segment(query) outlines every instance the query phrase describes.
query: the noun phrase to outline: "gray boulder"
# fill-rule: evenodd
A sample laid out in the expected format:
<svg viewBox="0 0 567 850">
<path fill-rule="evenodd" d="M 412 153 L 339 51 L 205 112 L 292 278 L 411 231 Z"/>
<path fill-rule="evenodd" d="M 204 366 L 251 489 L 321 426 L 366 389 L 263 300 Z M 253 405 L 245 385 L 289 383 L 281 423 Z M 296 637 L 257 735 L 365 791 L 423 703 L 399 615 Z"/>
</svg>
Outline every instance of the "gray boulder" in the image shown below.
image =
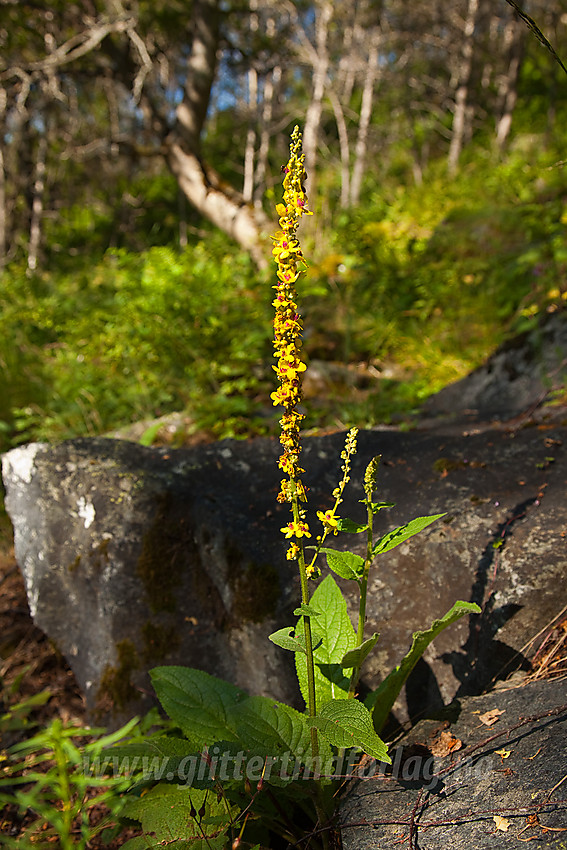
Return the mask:
<svg viewBox="0 0 567 850">
<path fill-rule="evenodd" d="M 447 386 L 427 400 L 423 408 L 423 414 L 438 417 L 443 415 L 459 419 L 468 418 L 504 420 L 518 415 L 531 408 L 535 408 L 555 389 L 564 389 L 567 372 L 567 310 L 548 314 L 533 328 L 507 340 L 492 354 L 484 364 L 462 379 Z"/>
<path fill-rule="evenodd" d="M 565 772 L 565 742 L 567 734 L 567 690 L 565 680 L 534 682 L 459 701 L 452 705 L 444 722 L 421 721 L 391 752 L 392 768 L 369 761 L 361 766 L 362 778 L 351 782 L 341 808 L 342 845 L 345 850 L 389 850 L 394 847 L 428 850 L 492 850 L 495 846 L 518 848 L 520 841 L 534 841 L 535 846 L 565 850 L 567 828 L 567 802 L 564 788 Z"/>
<path fill-rule="evenodd" d="M 280 448 L 276 440 L 228 441 L 192 449 L 147 448 L 116 439 L 78 439 L 55 445 L 33 444 L 7 452 L 3 459 L 6 506 L 14 525 L 16 557 L 25 580 L 32 617 L 70 662 L 92 713 L 109 724 L 148 706 L 152 698 L 147 670 L 165 662 L 202 668 L 250 690 L 299 704 L 290 655 L 270 644 L 267 634 L 291 622 L 300 594 L 294 565 L 285 559 L 286 546 L 278 529 L 289 519 L 287 508 L 276 503 L 280 475 L 275 463 Z M 343 514 L 361 519 L 360 481 L 370 457 L 382 453 L 379 499 L 396 503 L 396 508 L 378 514 L 378 534 L 422 515 L 446 512 L 446 516 L 418 536 L 381 557 L 370 575 L 367 631 L 382 633 L 377 648 L 366 664 L 363 686 L 373 688 L 408 649 L 412 634 L 446 612 L 457 598 L 480 603 L 484 613 L 443 631 L 417 667 L 395 709 L 398 720 L 413 719 L 465 693 L 477 693 L 515 668 L 527 666 L 526 644 L 567 602 L 565 530 L 567 517 L 565 444 L 567 428 L 559 423 L 514 431 L 490 430 L 465 436 L 444 431 L 399 433 L 379 430 L 362 432 Z M 343 434 L 305 438 L 303 455 L 311 511 L 330 507 L 330 494 L 338 480 Z M 339 546 L 359 549 L 364 542 L 356 536 L 336 538 Z M 354 618 L 357 602 L 351 585 L 347 586 L 349 610 Z"/>
</svg>

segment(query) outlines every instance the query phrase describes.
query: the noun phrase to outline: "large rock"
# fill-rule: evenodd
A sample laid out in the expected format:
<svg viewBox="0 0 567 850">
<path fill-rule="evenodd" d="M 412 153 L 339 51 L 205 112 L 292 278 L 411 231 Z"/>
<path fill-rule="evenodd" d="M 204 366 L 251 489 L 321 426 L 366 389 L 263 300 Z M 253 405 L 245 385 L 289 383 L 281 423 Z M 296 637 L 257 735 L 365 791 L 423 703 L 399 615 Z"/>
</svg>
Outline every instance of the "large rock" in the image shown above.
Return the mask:
<svg viewBox="0 0 567 850">
<path fill-rule="evenodd" d="M 6 505 L 14 526 L 16 557 L 24 575 L 32 617 L 69 660 L 90 707 L 110 722 L 147 705 L 152 696 L 147 670 L 161 663 L 178 663 L 200 667 L 256 692 L 297 701 L 291 656 L 265 639 L 274 628 L 291 623 L 299 595 L 294 565 L 287 561 L 280 528 L 288 519 L 287 509 L 275 502 L 280 476 L 275 461 L 279 451 L 278 441 L 263 439 L 246 442 L 228 441 L 188 450 L 151 449 L 123 441 L 81 438 L 53 446 L 33 444 L 10 451 L 3 459 Z M 370 577 L 367 630 L 382 632 L 376 652 L 368 659 L 363 680 L 373 688 L 408 648 L 412 633 L 446 612 L 457 598 L 479 602 L 484 613 L 444 631 L 419 663 L 396 709 L 399 719 L 416 718 L 427 705 L 434 708 L 460 694 L 478 691 L 525 662 L 524 646 L 567 602 L 565 529 L 567 516 L 565 445 L 567 427 L 557 424 L 513 431 L 491 430 L 466 436 L 449 433 L 373 431 L 362 432 L 343 515 L 362 516 L 360 479 L 371 456 L 382 453 L 379 499 L 396 502 L 396 508 L 378 514 L 378 533 L 418 516 L 446 512 L 446 516 L 418 536 L 381 557 Z M 311 510 L 330 507 L 330 493 L 338 481 L 343 434 L 305 438 L 304 458 Z M 357 601 L 349 585 L 349 608 L 354 617 Z M 337 544 L 363 545 L 357 535 Z"/>
<path fill-rule="evenodd" d="M 564 390 L 567 373 L 567 311 L 563 310 L 545 315 L 533 328 L 507 340 L 489 357 L 485 363 L 464 378 L 445 387 L 426 401 L 423 412 L 427 415 L 463 418 L 498 419 L 508 419 L 538 406 L 554 390 Z"/>
<path fill-rule="evenodd" d="M 565 742 L 567 734 L 567 690 L 564 680 L 535 682 L 509 689 L 498 689 L 482 696 L 466 698 L 454 704 L 445 723 L 422 721 L 391 752 L 392 768 L 369 761 L 361 768 L 365 779 L 351 782 L 341 810 L 342 842 L 343 850 L 389 850 L 394 847 L 428 850 L 491 850 L 495 847 L 520 847 L 519 841 L 535 841 L 535 846 L 565 850 L 567 830 L 567 802 L 564 788 L 565 772 Z M 486 726 L 480 718 L 494 725 Z"/>
</svg>

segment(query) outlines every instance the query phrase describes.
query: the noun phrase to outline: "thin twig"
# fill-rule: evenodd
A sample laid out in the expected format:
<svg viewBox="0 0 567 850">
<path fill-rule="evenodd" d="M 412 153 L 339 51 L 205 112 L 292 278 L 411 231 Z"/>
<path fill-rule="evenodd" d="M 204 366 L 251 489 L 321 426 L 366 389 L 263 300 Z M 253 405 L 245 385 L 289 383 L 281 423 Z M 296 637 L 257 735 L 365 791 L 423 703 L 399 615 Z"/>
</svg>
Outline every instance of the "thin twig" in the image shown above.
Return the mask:
<svg viewBox="0 0 567 850">
<path fill-rule="evenodd" d="M 435 776 L 440 776 L 451 771 L 465 758 L 477 750 L 481 749 L 495 740 L 510 733 L 523 726 L 546 718 L 556 716 L 561 714 L 567 712 L 567 703 L 539 714 L 526 717 L 521 717 L 517 723 L 486 738 L 476 744 L 471 745 L 460 751 L 457 761 L 449 765 L 438 772 Z"/>
</svg>

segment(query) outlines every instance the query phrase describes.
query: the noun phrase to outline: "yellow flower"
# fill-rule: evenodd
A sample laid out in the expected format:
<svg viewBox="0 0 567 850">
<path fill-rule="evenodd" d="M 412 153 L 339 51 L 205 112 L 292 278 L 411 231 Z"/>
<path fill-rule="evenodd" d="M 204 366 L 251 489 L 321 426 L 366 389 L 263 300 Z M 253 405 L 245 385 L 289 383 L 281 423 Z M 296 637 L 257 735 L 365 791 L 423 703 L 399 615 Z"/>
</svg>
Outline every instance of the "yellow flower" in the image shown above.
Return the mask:
<svg viewBox="0 0 567 850">
<path fill-rule="evenodd" d="M 289 560 L 296 560 L 299 552 L 299 546 L 293 541 L 286 554 L 286 558 Z"/>
<path fill-rule="evenodd" d="M 317 511 L 317 516 L 322 523 L 326 531 L 332 531 L 336 535 L 338 532 L 338 518 L 335 516 L 333 511 L 328 511 L 324 512 L 320 511 Z"/>
<path fill-rule="evenodd" d="M 300 521 L 290 521 L 287 525 L 280 529 L 287 539 L 294 537 L 298 538 L 305 537 L 309 538 L 311 536 L 307 523 Z"/>
</svg>

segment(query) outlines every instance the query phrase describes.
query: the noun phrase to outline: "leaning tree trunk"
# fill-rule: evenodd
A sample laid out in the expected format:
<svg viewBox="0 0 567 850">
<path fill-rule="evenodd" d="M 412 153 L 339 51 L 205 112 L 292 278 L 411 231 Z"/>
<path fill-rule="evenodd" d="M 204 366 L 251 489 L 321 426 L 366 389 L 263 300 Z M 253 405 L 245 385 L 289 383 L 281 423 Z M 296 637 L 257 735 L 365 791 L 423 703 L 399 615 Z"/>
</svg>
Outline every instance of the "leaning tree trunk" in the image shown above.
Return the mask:
<svg viewBox="0 0 567 850">
<path fill-rule="evenodd" d="M 219 42 L 220 0 L 196 0 L 193 5 L 193 19 L 195 23 L 191 55 L 189 59 L 183 99 L 177 108 L 176 117 L 176 126 L 165 142 L 167 162 L 189 202 L 205 217 L 235 240 L 244 250 L 248 251 L 259 267 L 266 267 L 268 260 L 267 240 L 264 233 L 270 223 L 261 210 L 255 209 L 252 204 L 246 202 L 242 194 L 226 183 L 201 157 L 201 136 L 204 125 L 216 70 L 216 60 Z"/>
<path fill-rule="evenodd" d="M 265 269 L 268 262 L 267 238 L 265 233 L 270 227 L 270 222 L 262 212 L 254 209 L 253 205 L 245 203 L 241 194 L 225 183 L 215 171 L 206 166 L 196 154 L 188 150 L 182 143 L 170 140 L 168 147 L 168 163 L 178 182 L 181 189 L 190 202 L 200 213 L 232 238 L 245 250 L 249 252 L 258 266 Z"/>
</svg>

